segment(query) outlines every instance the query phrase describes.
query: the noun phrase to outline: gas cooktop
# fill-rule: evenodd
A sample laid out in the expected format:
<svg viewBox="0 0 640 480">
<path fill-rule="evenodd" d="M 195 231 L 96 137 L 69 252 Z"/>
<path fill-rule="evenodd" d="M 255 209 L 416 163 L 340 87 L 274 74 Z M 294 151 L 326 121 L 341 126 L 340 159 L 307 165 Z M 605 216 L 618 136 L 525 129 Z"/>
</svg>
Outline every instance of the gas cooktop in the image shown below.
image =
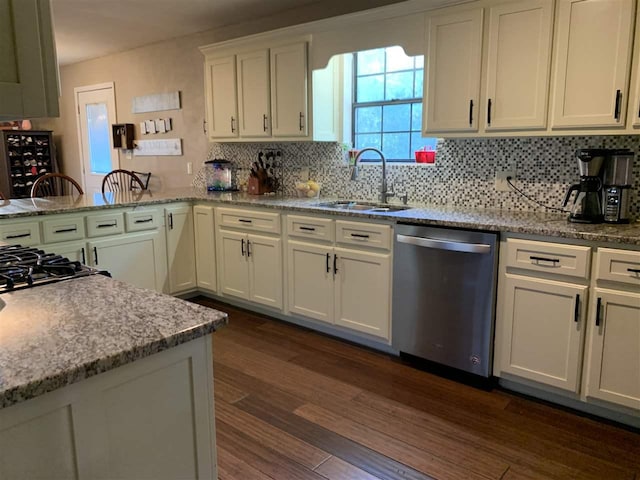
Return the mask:
<svg viewBox="0 0 640 480">
<path fill-rule="evenodd" d="M 49 253 L 34 247 L 23 247 L 19 245 L 11 245 L 9 246 L 0 246 L 0 293 L 16 290 L 99 273 L 109 276 L 106 272 L 86 266 L 77 261 L 72 261 L 60 255 Z"/>
</svg>

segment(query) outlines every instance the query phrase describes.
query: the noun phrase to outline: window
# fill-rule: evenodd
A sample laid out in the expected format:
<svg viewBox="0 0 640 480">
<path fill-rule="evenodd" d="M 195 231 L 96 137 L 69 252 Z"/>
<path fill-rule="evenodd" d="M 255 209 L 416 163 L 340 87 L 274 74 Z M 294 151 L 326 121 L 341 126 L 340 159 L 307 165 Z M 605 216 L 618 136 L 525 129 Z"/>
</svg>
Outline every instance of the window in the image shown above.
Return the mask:
<svg viewBox="0 0 640 480">
<path fill-rule="evenodd" d="M 424 148 L 435 150 L 437 138 L 421 138 L 422 112 L 422 99 L 424 68 L 424 56 L 408 57 L 402 48 L 397 46 L 354 53 L 353 145 L 357 149 L 372 147 L 382 150 L 388 161 L 415 161 L 414 151 Z M 379 160 L 374 153 L 366 152 L 362 159 Z"/>
</svg>

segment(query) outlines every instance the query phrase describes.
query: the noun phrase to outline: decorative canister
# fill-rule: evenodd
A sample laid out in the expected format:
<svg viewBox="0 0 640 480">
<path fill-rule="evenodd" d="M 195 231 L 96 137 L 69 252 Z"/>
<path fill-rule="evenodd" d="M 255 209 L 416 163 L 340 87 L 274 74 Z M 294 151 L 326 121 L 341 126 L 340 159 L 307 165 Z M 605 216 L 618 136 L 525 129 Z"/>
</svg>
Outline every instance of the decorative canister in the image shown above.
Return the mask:
<svg viewBox="0 0 640 480">
<path fill-rule="evenodd" d="M 228 160 L 220 159 L 211 160 L 205 161 L 206 173 L 206 183 L 208 191 L 223 191 L 232 190 L 232 174 L 230 162 Z"/>
</svg>

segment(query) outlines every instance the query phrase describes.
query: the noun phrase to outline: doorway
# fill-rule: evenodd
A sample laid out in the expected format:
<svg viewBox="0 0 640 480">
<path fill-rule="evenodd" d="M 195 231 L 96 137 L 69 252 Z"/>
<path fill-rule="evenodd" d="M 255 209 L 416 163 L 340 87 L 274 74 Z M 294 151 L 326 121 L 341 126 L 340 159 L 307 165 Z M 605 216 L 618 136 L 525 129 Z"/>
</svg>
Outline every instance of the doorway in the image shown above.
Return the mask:
<svg viewBox="0 0 640 480">
<path fill-rule="evenodd" d="M 111 125 L 117 122 L 116 114 L 114 82 L 74 88 L 76 104 L 78 135 L 83 187 L 86 194 L 92 194 L 101 191 L 102 180 L 107 173 L 119 167 L 119 156 L 117 150 L 112 148 L 112 140 Z"/>
</svg>

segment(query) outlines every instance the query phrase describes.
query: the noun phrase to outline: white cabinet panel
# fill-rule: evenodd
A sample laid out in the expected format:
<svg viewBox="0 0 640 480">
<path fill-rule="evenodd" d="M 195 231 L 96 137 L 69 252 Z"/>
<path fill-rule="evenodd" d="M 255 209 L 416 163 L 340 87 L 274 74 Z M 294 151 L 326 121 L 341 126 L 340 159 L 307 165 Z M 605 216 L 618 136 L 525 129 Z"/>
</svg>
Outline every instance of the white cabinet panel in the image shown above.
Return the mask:
<svg viewBox="0 0 640 480">
<path fill-rule="evenodd" d="M 307 46 L 305 42 L 286 46 L 272 48 L 270 53 L 272 127 L 272 136 L 277 137 L 305 137 L 308 133 L 308 117 L 307 68 Z"/>
<path fill-rule="evenodd" d="M 0 0 L 0 87 L 0 120 L 13 120 L 26 118 L 58 116 L 58 86 L 56 57 L 49 1 L 35 0 Z"/>
<path fill-rule="evenodd" d="M 588 369 L 586 393 L 587 397 L 592 397 L 640 410 L 640 293 L 621 292 L 596 288 L 591 304 L 590 324 L 591 328 L 588 346 Z"/>
<path fill-rule="evenodd" d="M 391 258 L 390 254 L 380 254 L 340 248 L 335 248 L 336 262 L 335 291 L 335 323 L 339 325 L 389 340 L 390 330 Z"/>
<path fill-rule="evenodd" d="M 426 76 L 424 97 L 425 101 L 423 128 L 427 132 L 478 131 L 478 126 L 481 62 L 483 9 L 475 9 L 457 13 L 429 17 L 427 21 L 427 55 L 425 59 Z"/>
<path fill-rule="evenodd" d="M 249 300 L 261 304 L 280 309 L 283 307 L 282 300 L 282 249 L 281 240 L 277 238 L 249 234 L 247 238 L 247 242 L 246 249 L 249 266 L 250 293 Z"/>
<path fill-rule="evenodd" d="M 207 110 L 207 131 L 210 140 L 221 138 L 231 138 L 238 137 L 238 117 L 237 94 L 236 61 L 235 54 L 224 58 L 207 59 L 205 63 L 205 94 Z"/>
<path fill-rule="evenodd" d="M 217 290 L 216 271 L 215 242 L 214 219 L 214 207 L 198 205 L 193 207 L 194 217 L 195 241 L 195 250 L 197 286 L 214 292 Z"/>
<path fill-rule="evenodd" d="M 239 132 L 241 136 L 250 137 L 271 137 L 271 120 L 269 74 L 269 50 L 260 50 L 259 51 L 237 55 L 237 68 L 238 100 L 240 127 Z"/>
<path fill-rule="evenodd" d="M 249 287 L 248 264 L 246 253 L 246 234 L 241 232 L 237 232 L 219 229 L 217 236 L 218 254 L 219 282 L 221 293 L 245 299 L 249 299 Z"/>
<path fill-rule="evenodd" d="M 546 127 L 552 30 L 553 6 L 552 0 L 524 0 L 516 2 L 509 2 L 494 6 L 489 9 L 489 35 L 488 46 L 486 107 L 485 130 L 526 129 L 542 129 Z"/>
<path fill-rule="evenodd" d="M 586 303 L 588 287 L 561 282 L 516 276 L 507 274 L 505 279 L 504 292 L 501 371 L 510 373 L 556 387 L 574 392 L 578 392 L 582 350 L 581 346 L 585 324 Z"/>
<path fill-rule="evenodd" d="M 288 306 L 290 312 L 333 324 L 334 289 L 332 248 L 324 246 L 293 241 L 289 240 L 287 245 L 288 259 Z"/>
<path fill-rule="evenodd" d="M 554 88 L 552 128 L 621 127 L 625 125 L 633 26 L 634 0 L 560 0 L 558 8 Z"/>
<path fill-rule="evenodd" d="M 120 236 L 116 237 L 97 240 L 88 243 L 88 249 L 90 264 L 95 267 L 109 272 L 114 279 L 123 281 L 139 287 L 158 291 L 162 291 L 164 279 L 166 275 L 166 268 L 163 263 L 165 251 L 160 232 L 153 232 Z"/>
<path fill-rule="evenodd" d="M 165 219 L 167 238 L 167 259 L 169 271 L 169 293 L 175 293 L 190 290 L 196 288 L 195 249 L 194 231 L 192 207 L 190 205 L 165 208 Z"/>
</svg>

